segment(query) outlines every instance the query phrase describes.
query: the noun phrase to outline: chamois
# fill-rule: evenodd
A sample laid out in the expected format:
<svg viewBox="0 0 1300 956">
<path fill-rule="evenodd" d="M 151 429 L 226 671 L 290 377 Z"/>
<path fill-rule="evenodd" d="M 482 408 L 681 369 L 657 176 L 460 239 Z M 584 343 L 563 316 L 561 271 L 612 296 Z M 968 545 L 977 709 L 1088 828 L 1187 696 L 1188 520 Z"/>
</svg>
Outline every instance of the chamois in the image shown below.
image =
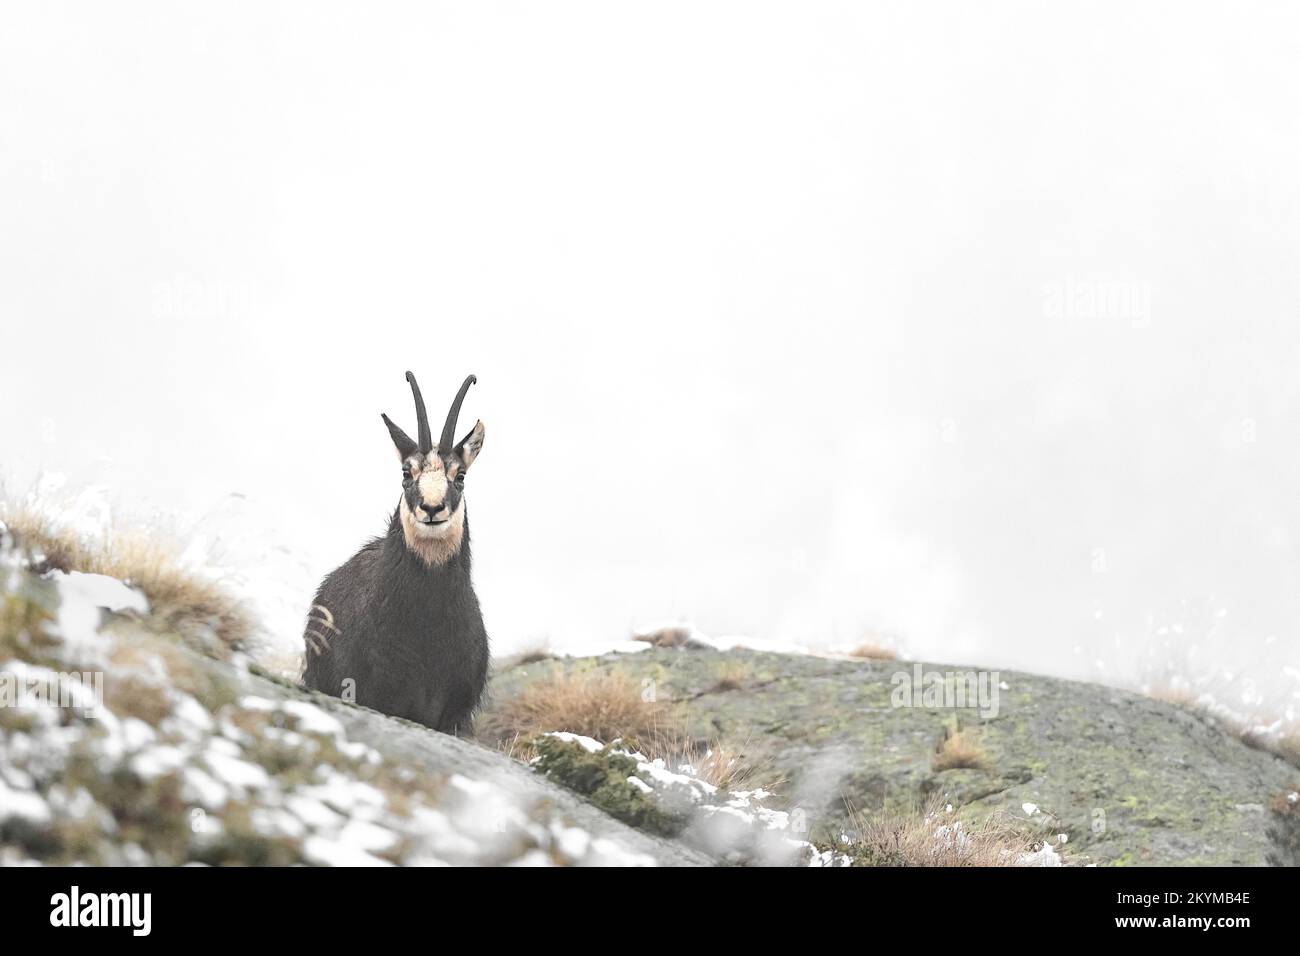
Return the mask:
<svg viewBox="0 0 1300 956">
<path fill-rule="evenodd" d="M 485 686 L 489 656 L 487 635 L 471 580 L 470 536 L 463 493 L 466 473 L 481 449 L 485 430 L 480 420 L 459 443 L 452 445 L 460 407 L 475 376 L 466 377 L 449 410 L 438 445 L 434 448 L 424 403 L 414 375 L 407 370 L 418 419 L 418 443 L 382 414 L 402 465 L 402 496 L 390 519 L 386 534 L 367 543 L 348 561 L 324 578 L 307 618 L 304 685 L 448 733 L 467 732 Z"/>
</svg>

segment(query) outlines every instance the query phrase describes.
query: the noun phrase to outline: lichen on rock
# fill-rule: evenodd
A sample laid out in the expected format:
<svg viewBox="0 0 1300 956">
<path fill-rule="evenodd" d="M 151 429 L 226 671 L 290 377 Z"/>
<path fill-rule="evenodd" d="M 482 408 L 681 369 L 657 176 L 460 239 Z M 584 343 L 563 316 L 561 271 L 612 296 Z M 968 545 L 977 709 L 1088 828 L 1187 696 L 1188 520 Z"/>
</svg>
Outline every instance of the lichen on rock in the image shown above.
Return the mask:
<svg viewBox="0 0 1300 956">
<path fill-rule="evenodd" d="M 848 805 L 865 812 L 901 812 L 937 795 L 968 809 L 973 818 L 998 813 L 1017 821 L 1039 844 L 1067 836 L 1072 861 L 1102 865 L 1263 865 L 1292 858 L 1289 818 L 1262 811 L 1272 794 L 1296 789 L 1297 767 L 1243 742 L 1214 721 L 1175 705 L 1110 687 L 1007 671 L 999 674 L 997 714 L 982 715 L 973 707 L 959 712 L 964 725 L 976 727 L 986 756 L 980 767 L 935 770 L 933 757 L 954 717 L 953 708 L 890 700 L 897 674 L 955 669 L 893 661 L 850 660 L 750 650 L 652 647 L 635 654 L 614 653 L 580 660 L 550 660 L 501 672 L 494 683 L 493 699 L 503 702 L 527 684 L 579 666 L 588 675 L 615 673 L 636 684 L 653 683 L 660 701 L 676 705 L 683 736 L 744 741 L 746 756 L 755 769 L 747 786 L 768 788 L 779 781 L 783 809 L 801 814 L 814 841 L 831 847 L 850 827 Z M 749 674 L 741 689 L 718 690 L 718 674 L 729 665 Z M 1032 816 L 1023 813 L 1026 803 L 1038 808 Z"/>
</svg>

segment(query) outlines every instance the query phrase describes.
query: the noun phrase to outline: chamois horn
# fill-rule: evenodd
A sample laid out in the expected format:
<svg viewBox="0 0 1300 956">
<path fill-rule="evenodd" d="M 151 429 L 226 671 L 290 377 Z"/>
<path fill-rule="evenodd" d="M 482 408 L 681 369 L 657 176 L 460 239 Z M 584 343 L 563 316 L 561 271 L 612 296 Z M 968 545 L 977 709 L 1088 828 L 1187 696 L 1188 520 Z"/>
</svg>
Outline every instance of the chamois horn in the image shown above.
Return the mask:
<svg viewBox="0 0 1300 956">
<path fill-rule="evenodd" d="M 447 455 L 452 452 L 455 440 L 455 432 L 461 406 L 469 387 L 477 382 L 476 375 L 470 374 L 463 382 L 449 410 L 442 432 L 438 448 L 439 455 Z"/>
<path fill-rule="evenodd" d="M 432 439 L 425 406 L 420 389 L 412 372 L 408 370 L 404 375 L 411 386 L 417 413 L 419 451 L 427 455 L 432 449 Z"/>
</svg>

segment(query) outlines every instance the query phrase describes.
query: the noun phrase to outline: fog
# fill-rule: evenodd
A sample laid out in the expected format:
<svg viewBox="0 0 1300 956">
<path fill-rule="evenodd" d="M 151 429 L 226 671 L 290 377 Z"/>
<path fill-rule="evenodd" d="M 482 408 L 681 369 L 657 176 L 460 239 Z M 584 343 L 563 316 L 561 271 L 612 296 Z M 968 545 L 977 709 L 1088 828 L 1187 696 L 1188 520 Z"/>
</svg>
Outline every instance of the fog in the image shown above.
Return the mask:
<svg viewBox="0 0 1300 956">
<path fill-rule="evenodd" d="M 1296 387 L 1300 161 L 1300 9 L 1268 4 L 176 4 L 9 5 L 0 24 L 0 461 L 11 489 L 51 472 L 104 489 L 122 511 L 214 517 L 232 492 L 266 515 L 265 538 L 297 556 L 310 581 L 382 528 L 399 495 L 399 468 L 380 411 L 413 430 L 408 367 L 439 419 L 464 374 L 477 373 L 459 431 L 483 419 L 488 437 L 467 483 L 477 585 L 496 649 L 608 644 L 645 619 L 690 619 L 705 631 L 832 646 L 886 639 L 916 657 L 1134 683 L 1161 669 L 1220 677 L 1294 711 L 1300 686 L 1300 461 Z"/>
</svg>

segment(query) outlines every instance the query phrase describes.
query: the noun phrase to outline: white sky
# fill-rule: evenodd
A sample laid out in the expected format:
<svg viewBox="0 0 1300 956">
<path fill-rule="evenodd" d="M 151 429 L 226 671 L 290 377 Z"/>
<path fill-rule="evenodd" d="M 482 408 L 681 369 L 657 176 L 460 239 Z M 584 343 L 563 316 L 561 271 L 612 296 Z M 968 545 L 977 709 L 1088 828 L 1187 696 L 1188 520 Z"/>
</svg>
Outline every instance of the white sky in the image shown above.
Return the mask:
<svg viewBox="0 0 1300 956">
<path fill-rule="evenodd" d="M 1161 626 L 1182 625 L 1190 654 L 1272 680 L 1300 662 L 1300 428 L 1297 419 L 1300 139 L 1300 7 L 1277 4 L 659 3 L 307 4 L 9 4 L 0 18 L 0 465 L 19 486 L 40 469 L 107 486 L 122 505 L 201 513 L 238 491 L 275 517 L 274 536 L 318 577 L 381 527 L 399 492 L 396 459 L 378 412 L 415 428 L 403 370 L 415 370 L 437 417 L 466 373 L 478 373 L 460 430 L 482 417 L 488 438 L 468 484 L 479 590 L 496 646 L 614 640 L 643 618 L 690 617 L 706 630 L 831 644 L 885 631 L 924 657 L 1106 677 L 1131 672 Z"/>
</svg>

